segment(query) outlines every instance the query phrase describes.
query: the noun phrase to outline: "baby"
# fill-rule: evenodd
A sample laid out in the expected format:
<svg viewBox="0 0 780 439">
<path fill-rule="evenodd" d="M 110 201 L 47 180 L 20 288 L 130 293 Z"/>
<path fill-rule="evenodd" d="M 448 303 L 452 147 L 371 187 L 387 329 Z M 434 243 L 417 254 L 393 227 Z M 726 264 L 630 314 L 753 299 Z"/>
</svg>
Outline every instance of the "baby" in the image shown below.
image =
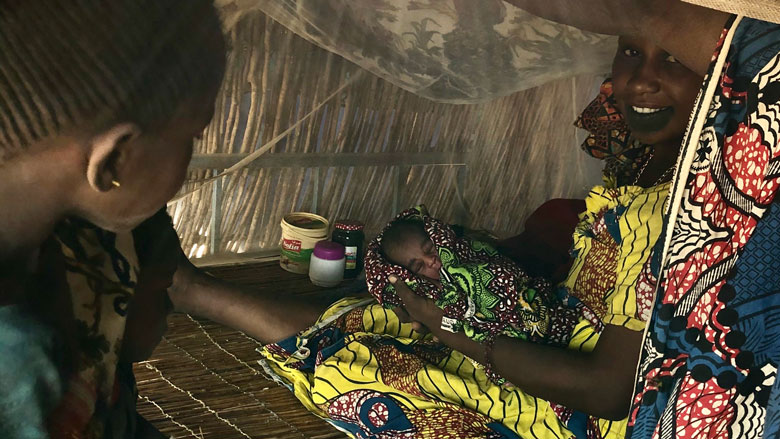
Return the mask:
<svg viewBox="0 0 780 439">
<path fill-rule="evenodd" d="M 489 342 L 500 334 L 547 344 L 564 345 L 568 343 L 569 335 L 579 319 L 579 308 L 565 304 L 543 279 L 531 279 L 518 265 L 502 255 L 489 243 L 466 236 L 458 236 L 453 227 L 429 216 L 423 205 L 401 213 L 368 247 L 366 258 L 366 272 L 369 291 L 382 304 L 389 307 L 402 305 L 387 277 L 392 273 L 406 283 L 416 294 L 434 300 L 437 306 L 443 310 L 442 328 L 454 332 L 461 331 L 477 342 Z"/>
<path fill-rule="evenodd" d="M 442 264 L 436 247 L 426 232 L 424 222 L 418 219 L 401 219 L 391 223 L 385 231 L 381 243 L 381 249 L 388 262 L 401 266 L 409 270 L 415 275 L 424 277 L 433 282 L 439 284 L 440 272 Z"/>
</svg>

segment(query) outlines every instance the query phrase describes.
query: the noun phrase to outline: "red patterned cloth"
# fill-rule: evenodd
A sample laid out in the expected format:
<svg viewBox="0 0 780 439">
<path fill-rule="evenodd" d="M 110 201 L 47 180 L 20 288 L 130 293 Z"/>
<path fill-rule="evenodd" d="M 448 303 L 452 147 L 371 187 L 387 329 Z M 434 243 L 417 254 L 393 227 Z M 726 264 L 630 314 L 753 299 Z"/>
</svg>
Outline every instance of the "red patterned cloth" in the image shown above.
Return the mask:
<svg viewBox="0 0 780 439">
<path fill-rule="evenodd" d="M 616 106 L 613 94 L 611 77 L 602 83 L 599 95 L 588 105 L 575 122 L 575 126 L 587 130 L 590 134 L 582 144 L 582 149 L 591 156 L 605 161 L 605 175 L 616 179 L 619 186 L 631 183 L 635 177 L 638 169 L 646 160 L 652 150 L 651 146 L 642 144 L 632 137 L 622 114 Z"/>
</svg>

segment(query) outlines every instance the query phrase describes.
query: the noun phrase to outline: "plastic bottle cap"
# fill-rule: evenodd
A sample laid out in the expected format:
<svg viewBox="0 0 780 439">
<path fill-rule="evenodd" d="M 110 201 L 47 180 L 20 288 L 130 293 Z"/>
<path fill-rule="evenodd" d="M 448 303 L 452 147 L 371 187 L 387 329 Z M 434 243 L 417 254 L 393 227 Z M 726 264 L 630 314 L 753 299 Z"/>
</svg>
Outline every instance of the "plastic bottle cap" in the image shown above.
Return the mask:
<svg viewBox="0 0 780 439">
<path fill-rule="evenodd" d="M 320 259 L 327 260 L 339 260 L 345 257 L 345 249 L 343 245 L 330 241 L 320 241 L 315 244 L 313 255 Z"/>
</svg>

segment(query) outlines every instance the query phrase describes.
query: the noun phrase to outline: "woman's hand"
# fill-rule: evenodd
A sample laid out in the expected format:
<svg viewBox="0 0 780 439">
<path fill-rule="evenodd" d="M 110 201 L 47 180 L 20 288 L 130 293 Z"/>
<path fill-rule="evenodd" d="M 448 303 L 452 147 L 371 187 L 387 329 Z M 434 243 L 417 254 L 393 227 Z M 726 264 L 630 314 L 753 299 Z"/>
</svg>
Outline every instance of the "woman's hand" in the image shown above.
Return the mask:
<svg viewBox="0 0 780 439">
<path fill-rule="evenodd" d="M 196 267 L 181 253 L 179 263 L 169 295 L 175 310 L 211 320 L 241 331 L 265 344 L 277 342 L 295 334 L 313 325 L 320 316 L 337 298 L 330 294 L 324 294 L 313 297 L 307 297 L 280 295 L 270 290 L 258 291 L 240 287 L 213 277 Z"/>
<path fill-rule="evenodd" d="M 494 370 L 531 395 L 562 404 L 602 418 L 617 420 L 625 417 L 633 390 L 633 378 L 639 354 L 642 333 L 607 324 L 594 351 L 589 353 L 527 342 L 503 336 L 497 338 L 492 350 L 491 360 Z M 451 333 L 441 328 L 441 317 L 445 314 L 431 300 L 418 296 L 394 276 L 389 277 L 404 305 L 398 313 L 406 313 L 417 327 L 425 327 L 444 344 L 483 364 L 487 362 L 485 347 L 460 333 Z"/>
<path fill-rule="evenodd" d="M 435 305 L 434 301 L 417 295 L 403 282 L 398 280 L 396 276 L 391 275 L 388 279 L 395 288 L 396 292 L 405 306 L 395 309 L 402 322 L 406 318 L 411 321 L 416 332 L 430 332 L 440 341 L 451 348 L 456 350 L 479 362 L 484 363 L 484 346 L 470 339 L 464 333 L 452 333 L 441 329 L 441 323 L 444 312 Z"/>
<path fill-rule="evenodd" d="M 399 282 L 396 276 L 391 275 L 388 279 L 395 288 L 396 292 L 403 302 L 404 306 L 397 309 L 396 313 L 401 321 L 411 322 L 415 330 L 419 332 L 426 332 L 440 328 L 441 320 L 444 315 L 443 311 L 437 307 L 433 301 L 416 295 L 403 281 Z"/>
</svg>

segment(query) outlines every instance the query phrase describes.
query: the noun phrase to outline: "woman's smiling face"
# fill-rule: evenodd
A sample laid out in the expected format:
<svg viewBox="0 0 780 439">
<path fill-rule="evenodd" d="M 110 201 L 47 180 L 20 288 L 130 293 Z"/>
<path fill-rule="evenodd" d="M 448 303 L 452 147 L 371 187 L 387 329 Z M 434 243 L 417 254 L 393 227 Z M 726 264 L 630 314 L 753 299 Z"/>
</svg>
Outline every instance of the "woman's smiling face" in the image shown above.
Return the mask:
<svg viewBox="0 0 780 439">
<path fill-rule="evenodd" d="M 685 132 L 703 78 L 682 65 L 673 57 L 647 39 L 632 37 L 620 37 L 618 47 L 612 69 L 613 90 L 617 105 L 625 117 L 634 137 L 643 143 L 650 145 L 681 139 Z"/>
</svg>

